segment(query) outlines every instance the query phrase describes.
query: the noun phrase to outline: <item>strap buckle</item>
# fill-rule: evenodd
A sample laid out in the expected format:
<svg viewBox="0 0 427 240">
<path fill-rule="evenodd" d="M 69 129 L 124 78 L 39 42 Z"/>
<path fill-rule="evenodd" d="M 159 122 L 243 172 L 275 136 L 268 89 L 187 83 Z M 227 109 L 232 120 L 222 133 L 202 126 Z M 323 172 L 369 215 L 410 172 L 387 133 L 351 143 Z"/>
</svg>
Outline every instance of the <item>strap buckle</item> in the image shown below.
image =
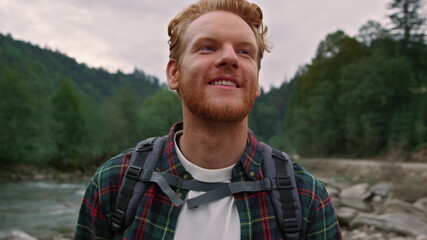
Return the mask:
<svg viewBox="0 0 427 240">
<path fill-rule="evenodd" d="M 290 177 L 276 177 L 276 180 L 278 189 L 291 189 L 293 188 L 292 183 Z"/>
<path fill-rule="evenodd" d="M 272 154 L 273 158 L 275 157 L 284 161 L 285 161 L 289 160 L 281 153 L 283 152 L 278 151 L 274 149 L 273 148 Z"/>
<path fill-rule="evenodd" d="M 299 232 L 299 228 L 297 219 L 295 218 L 291 218 L 289 219 L 284 219 L 282 223 L 283 224 L 284 232 L 288 234 L 297 233 Z"/>
<path fill-rule="evenodd" d="M 136 152 L 151 151 L 153 149 L 153 145 L 151 143 L 147 143 L 141 146 L 135 150 Z"/>
<path fill-rule="evenodd" d="M 141 172 L 141 168 L 136 166 L 129 166 L 128 171 L 127 169 L 126 177 L 132 179 L 137 180 Z"/>
</svg>

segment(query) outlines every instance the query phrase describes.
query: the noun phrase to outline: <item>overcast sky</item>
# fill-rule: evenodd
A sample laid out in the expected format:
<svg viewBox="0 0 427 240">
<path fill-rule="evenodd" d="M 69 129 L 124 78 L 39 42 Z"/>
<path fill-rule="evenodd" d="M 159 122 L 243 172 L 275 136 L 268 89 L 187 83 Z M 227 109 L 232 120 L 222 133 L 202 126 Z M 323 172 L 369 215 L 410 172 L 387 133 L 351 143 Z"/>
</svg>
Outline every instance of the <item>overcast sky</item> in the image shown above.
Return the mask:
<svg viewBox="0 0 427 240">
<path fill-rule="evenodd" d="M 0 0 L 0 32 L 4 34 L 9 33 L 16 39 L 23 40 L 64 53 L 92 67 L 102 67 L 110 71 L 120 70 L 130 72 L 137 68 L 156 76 L 163 82 L 165 81 L 165 67 L 168 59 L 167 32 L 167 23 L 180 9 L 194 1 L 190 0 Z M 272 53 L 265 55 L 260 75 L 260 82 L 264 89 L 268 89 L 272 86 L 280 86 L 283 81 L 292 77 L 299 66 L 310 62 L 320 41 L 329 33 L 342 29 L 349 35 L 354 36 L 360 27 L 369 20 L 379 21 L 385 26 L 388 22 L 386 4 L 391 0 L 251 0 L 263 8 L 265 23 L 269 28 L 269 38 L 273 45 Z"/>
</svg>

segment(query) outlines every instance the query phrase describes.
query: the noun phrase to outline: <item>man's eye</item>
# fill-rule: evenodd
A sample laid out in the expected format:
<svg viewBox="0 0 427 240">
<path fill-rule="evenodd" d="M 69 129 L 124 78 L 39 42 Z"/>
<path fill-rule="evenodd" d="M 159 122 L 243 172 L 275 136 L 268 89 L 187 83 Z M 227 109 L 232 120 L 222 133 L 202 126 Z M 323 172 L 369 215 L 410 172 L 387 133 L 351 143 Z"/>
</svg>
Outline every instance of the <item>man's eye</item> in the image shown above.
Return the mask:
<svg viewBox="0 0 427 240">
<path fill-rule="evenodd" d="M 239 50 L 236 52 L 242 54 L 246 55 L 250 55 L 250 52 L 247 50 Z"/>
<path fill-rule="evenodd" d="M 202 46 L 204 47 L 200 47 L 199 50 L 200 51 L 215 51 L 215 48 L 211 46 Z"/>
</svg>

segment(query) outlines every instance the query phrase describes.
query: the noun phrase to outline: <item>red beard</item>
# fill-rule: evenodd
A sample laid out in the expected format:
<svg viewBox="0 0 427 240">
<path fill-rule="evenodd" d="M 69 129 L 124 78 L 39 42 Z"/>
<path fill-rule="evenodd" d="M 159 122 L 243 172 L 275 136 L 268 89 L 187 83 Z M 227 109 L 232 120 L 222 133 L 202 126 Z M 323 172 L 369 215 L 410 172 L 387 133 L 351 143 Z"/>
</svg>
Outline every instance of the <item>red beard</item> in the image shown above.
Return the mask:
<svg viewBox="0 0 427 240">
<path fill-rule="evenodd" d="M 252 87 L 250 92 L 247 92 L 241 102 L 237 103 L 232 103 L 228 105 L 221 105 L 210 103 L 203 92 L 200 88 L 193 88 L 187 84 L 181 81 L 179 92 L 183 102 L 189 110 L 191 112 L 199 118 L 213 121 L 234 122 L 243 120 L 250 112 L 252 108 L 256 98 L 256 87 L 254 86 Z"/>
</svg>

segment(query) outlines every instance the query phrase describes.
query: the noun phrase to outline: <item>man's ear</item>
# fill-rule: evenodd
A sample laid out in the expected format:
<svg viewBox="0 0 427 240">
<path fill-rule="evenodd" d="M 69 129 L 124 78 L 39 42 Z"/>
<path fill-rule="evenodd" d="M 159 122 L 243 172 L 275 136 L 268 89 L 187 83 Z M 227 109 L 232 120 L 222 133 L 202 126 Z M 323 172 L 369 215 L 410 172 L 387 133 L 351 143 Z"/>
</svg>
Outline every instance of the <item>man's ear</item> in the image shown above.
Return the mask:
<svg viewBox="0 0 427 240">
<path fill-rule="evenodd" d="M 166 71 L 168 86 L 171 90 L 177 90 L 179 87 L 179 70 L 177 62 L 175 59 L 169 59 L 167 66 Z"/>
</svg>

